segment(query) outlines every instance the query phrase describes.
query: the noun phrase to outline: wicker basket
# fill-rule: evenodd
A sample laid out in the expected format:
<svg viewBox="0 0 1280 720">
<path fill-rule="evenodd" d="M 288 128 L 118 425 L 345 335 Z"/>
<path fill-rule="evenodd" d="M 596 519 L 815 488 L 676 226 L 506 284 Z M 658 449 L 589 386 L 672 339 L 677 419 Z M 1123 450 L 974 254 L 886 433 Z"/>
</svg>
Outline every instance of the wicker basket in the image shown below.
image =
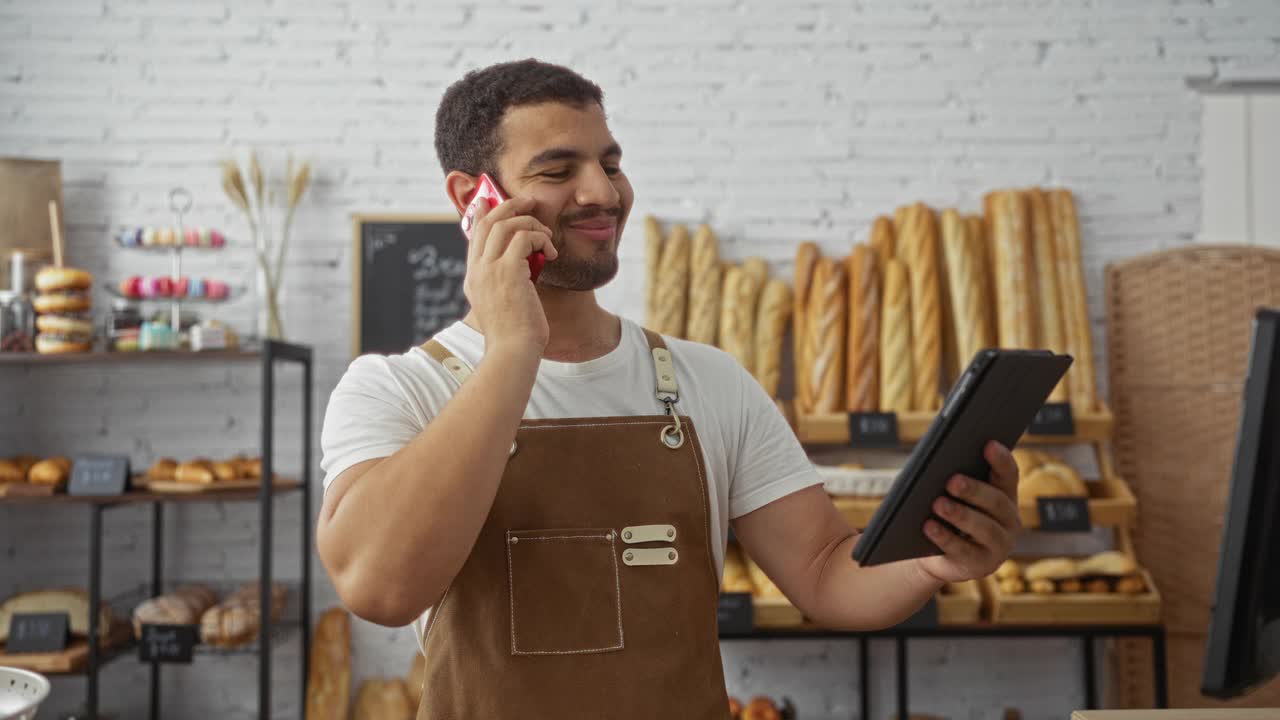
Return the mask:
<svg viewBox="0 0 1280 720">
<path fill-rule="evenodd" d="M 1280 251 L 1249 247 L 1195 246 L 1145 256 L 1109 266 L 1106 272 L 1108 360 L 1111 399 L 1116 418 L 1115 447 L 1119 469 L 1138 497 L 1137 553 L 1163 594 L 1165 623 L 1170 633 L 1168 661 L 1171 706 L 1210 706 L 1197 690 L 1216 567 L 1252 321 L 1258 306 L 1280 306 Z M 1122 641 L 1111 652 L 1113 703 L 1123 707 L 1151 707 L 1150 651 L 1146 642 Z M 1248 697 L 1247 705 L 1280 705 L 1280 683 Z"/>
</svg>

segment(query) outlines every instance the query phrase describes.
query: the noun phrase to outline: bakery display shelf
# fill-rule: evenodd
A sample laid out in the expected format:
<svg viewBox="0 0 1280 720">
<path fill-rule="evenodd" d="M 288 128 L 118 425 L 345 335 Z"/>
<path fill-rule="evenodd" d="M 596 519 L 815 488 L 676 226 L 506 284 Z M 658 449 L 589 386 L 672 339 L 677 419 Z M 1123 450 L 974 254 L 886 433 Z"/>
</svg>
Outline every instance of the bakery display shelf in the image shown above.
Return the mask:
<svg viewBox="0 0 1280 720">
<path fill-rule="evenodd" d="M 983 592 L 988 601 L 991 624 L 1042 625 L 1126 625 L 1155 624 L 1160 622 L 1162 604 L 1161 597 L 1148 571 L 1144 568 L 1139 569 L 1147 588 L 1147 592 L 1131 595 L 1113 592 L 1107 593 L 1058 593 L 1043 595 L 1027 592 L 1014 595 L 1003 593 L 994 577 L 982 578 Z"/>
<path fill-rule="evenodd" d="M 111 496 L 73 496 L 63 492 L 55 494 L 0 496 L 0 505 L 80 505 L 85 504 L 107 506 L 153 503 L 232 502 L 256 501 L 260 499 L 260 486 L 256 484 L 252 487 L 241 487 L 204 492 L 157 492 L 146 490 L 131 490 L 121 495 Z M 291 479 L 279 479 L 272 487 L 272 495 L 281 495 L 302 490 L 302 481 Z"/>
<path fill-rule="evenodd" d="M 125 294 L 116 286 L 112 284 L 108 284 L 103 287 L 113 297 L 140 303 L 163 303 L 178 302 L 184 304 L 192 303 L 203 304 L 219 304 L 234 301 L 243 297 L 247 292 L 246 288 L 239 286 L 229 286 L 227 296 L 218 298 L 187 296 L 160 296 L 142 297 Z"/>
<path fill-rule="evenodd" d="M 6 653 L 4 643 L 0 643 L 0 666 L 8 666 L 54 676 L 85 675 L 89 670 L 89 646 L 86 638 L 77 638 L 70 641 L 66 649 L 56 652 L 34 653 Z M 123 621 L 117 621 L 100 647 L 96 668 L 129 654 L 135 646 L 129 624 Z"/>
<path fill-rule="evenodd" d="M 957 583 L 949 583 L 936 597 L 939 625 L 960 625 L 978 623 L 981 617 L 983 600 L 978 581 L 969 580 Z"/>
<path fill-rule="evenodd" d="M 794 411 L 793 406 L 788 412 L 790 417 L 794 417 L 794 428 L 798 439 L 805 445 L 846 445 L 850 444 L 849 418 L 847 413 L 801 414 Z M 1094 441 L 1107 441 L 1111 439 L 1114 426 L 1114 416 L 1108 407 L 1091 413 L 1074 414 L 1075 433 L 1071 435 L 1049 435 L 1027 434 L 1022 437 L 1022 442 L 1064 444 Z M 924 436 L 935 417 L 934 412 L 910 412 L 897 415 L 898 433 L 900 441 L 905 444 L 917 442 Z"/>
<path fill-rule="evenodd" d="M 98 350 L 84 353 L 44 354 L 29 352 L 0 352 L 0 365 L 48 365 L 110 363 L 159 362 L 167 361 L 180 362 L 233 362 L 261 360 L 264 354 L 260 349 L 242 348 L 234 350 L 113 352 Z"/>
</svg>

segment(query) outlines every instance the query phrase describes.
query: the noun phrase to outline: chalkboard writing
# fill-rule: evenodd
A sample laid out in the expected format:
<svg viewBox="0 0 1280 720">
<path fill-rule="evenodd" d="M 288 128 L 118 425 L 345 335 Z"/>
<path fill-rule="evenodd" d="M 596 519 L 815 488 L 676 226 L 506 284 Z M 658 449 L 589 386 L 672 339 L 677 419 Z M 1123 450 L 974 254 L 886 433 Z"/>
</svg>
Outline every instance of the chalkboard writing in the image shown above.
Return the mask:
<svg viewBox="0 0 1280 720">
<path fill-rule="evenodd" d="M 179 663 L 192 663 L 193 649 L 197 639 L 197 625 L 143 624 L 139 648 L 139 657 L 142 662 Z"/>
<path fill-rule="evenodd" d="M 749 593 L 723 593 L 719 595 L 718 614 L 718 628 L 720 634 L 747 634 L 752 632 L 754 628 L 753 596 Z"/>
<path fill-rule="evenodd" d="M 68 644 L 69 614 L 65 612 L 59 613 L 15 613 L 10 620 L 9 635 L 5 650 L 9 653 L 24 653 L 57 652 L 64 650 Z"/>
<path fill-rule="evenodd" d="M 1089 531 L 1092 527 L 1087 498 L 1077 497 L 1038 497 L 1037 502 L 1039 517 L 1039 529 L 1044 531 L 1059 532 L 1076 532 Z"/>
<path fill-rule="evenodd" d="M 85 496 L 102 496 L 121 495 L 126 489 L 130 472 L 129 458 L 125 456 L 101 455 L 97 456 L 79 456 L 74 459 L 67 494 Z"/>
<path fill-rule="evenodd" d="M 462 287 L 466 272 L 467 242 L 458 225 L 458 219 L 450 215 L 372 215 L 355 217 L 353 260 L 353 338 L 355 354 L 372 353 L 401 353 L 425 341 L 440 330 L 462 317 L 468 308 Z"/>
<path fill-rule="evenodd" d="M 899 446 L 899 437 L 896 413 L 851 412 L 848 416 L 850 439 L 850 446 L 856 448 L 892 448 Z"/>
<path fill-rule="evenodd" d="M 912 615 L 895 626 L 902 629 L 914 629 L 933 628 L 938 626 L 939 622 L 939 614 L 936 596 L 930 598 L 923 606 Z"/>
<path fill-rule="evenodd" d="M 1037 412 L 1028 429 L 1028 434 L 1039 435 L 1074 435 L 1075 431 L 1074 420 L 1070 403 L 1047 403 Z"/>
</svg>

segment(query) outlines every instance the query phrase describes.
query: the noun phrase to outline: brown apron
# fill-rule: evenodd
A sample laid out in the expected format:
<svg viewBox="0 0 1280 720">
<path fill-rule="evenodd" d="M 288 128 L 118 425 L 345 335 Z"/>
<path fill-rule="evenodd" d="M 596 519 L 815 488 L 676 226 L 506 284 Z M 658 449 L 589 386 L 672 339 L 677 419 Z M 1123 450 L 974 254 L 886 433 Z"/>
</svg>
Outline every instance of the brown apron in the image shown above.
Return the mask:
<svg viewBox="0 0 1280 720">
<path fill-rule="evenodd" d="M 716 619 L 718 588 L 710 535 L 707 481 L 701 448 L 691 421 L 677 413 L 678 390 L 670 353 L 659 335 L 646 330 L 656 374 L 655 407 L 665 404 L 666 415 L 523 420 L 493 506 L 467 561 L 431 614 L 425 632 L 425 679 L 418 720 L 609 718 L 728 718 L 728 711 Z M 422 347 L 461 382 L 471 370 L 434 339 Z"/>
</svg>

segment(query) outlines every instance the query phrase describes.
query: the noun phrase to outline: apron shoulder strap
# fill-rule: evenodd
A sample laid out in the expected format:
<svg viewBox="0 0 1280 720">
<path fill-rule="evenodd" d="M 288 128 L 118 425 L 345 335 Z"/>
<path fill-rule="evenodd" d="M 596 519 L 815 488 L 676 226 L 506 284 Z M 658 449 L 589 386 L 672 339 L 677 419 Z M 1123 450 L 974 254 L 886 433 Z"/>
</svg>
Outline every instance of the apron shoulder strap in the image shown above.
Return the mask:
<svg viewBox="0 0 1280 720">
<path fill-rule="evenodd" d="M 670 351 L 667 347 L 661 335 L 647 328 L 642 328 L 647 339 L 653 357 L 656 383 L 656 398 L 662 403 L 674 403 L 678 401 L 679 395 L 676 377 Z"/>
<path fill-rule="evenodd" d="M 421 345 L 421 349 L 438 362 L 461 384 L 471 375 L 472 369 L 464 362 L 455 356 L 438 341 L 433 338 Z"/>
</svg>

